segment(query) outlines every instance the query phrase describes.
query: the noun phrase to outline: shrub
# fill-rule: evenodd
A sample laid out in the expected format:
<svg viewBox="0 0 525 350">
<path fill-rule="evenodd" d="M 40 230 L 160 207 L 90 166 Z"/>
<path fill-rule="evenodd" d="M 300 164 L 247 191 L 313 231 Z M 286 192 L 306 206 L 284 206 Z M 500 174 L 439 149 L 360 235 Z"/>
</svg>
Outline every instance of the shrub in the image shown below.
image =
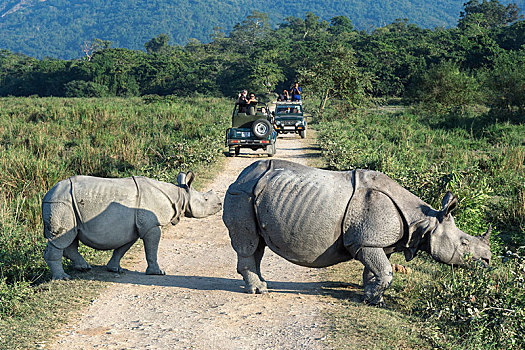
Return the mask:
<svg viewBox="0 0 525 350">
<path fill-rule="evenodd" d="M 28 297 L 29 297 L 35 293 L 29 282 L 23 281 L 18 281 L 11 284 L 6 282 L 6 278 L 2 278 L 4 279 L 0 279 L 0 315 L 15 316 L 23 312 L 24 308 L 24 303 Z"/>
<path fill-rule="evenodd" d="M 94 82 L 81 80 L 74 80 L 65 84 L 65 97 L 103 97 L 108 96 L 109 91 L 108 87 Z"/>
<path fill-rule="evenodd" d="M 452 111 L 459 111 L 463 114 L 465 107 L 479 103 L 481 100 L 480 86 L 476 78 L 461 70 L 457 64 L 451 61 L 445 61 L 445 62 L 435 65 L 415 79 L 414 83 L 409 89 L 408 96 L 420 103 L 426 109 L 437 112 Z"/>
<path fill-rule="evenodd" d="M 478 349 L 521 349 L 524 343 L 525 325 L 525 257 L 522 250 L 521 254 L 511 253 L 501 262 L 497 262 L 496 266 L 488 269 L 474 263 L 460 268 L 452 267 L 443 269 L 449 269 L 437 280 L 430 284 L 419 287 L 421 296 L 416 305 L 415 311 L 420 313 L 426 320 L 435 324 L 447 335 L 446 339 L 449 348 Z M 441 339 L 433 339 L 438 344 L 443 344 Z"/>
<path fill-rule="evenodd" d="M 496 109 L 510 112 L 517 108 L 522 114 L 525 110 L 525 49 L 518 51 L 504 51 L 497 56 L 494 61 L 494 68 L 490 71 L 485 72 L 484 77 L 484 83 L 486 99 L 488 105 Z"/>
</svg>

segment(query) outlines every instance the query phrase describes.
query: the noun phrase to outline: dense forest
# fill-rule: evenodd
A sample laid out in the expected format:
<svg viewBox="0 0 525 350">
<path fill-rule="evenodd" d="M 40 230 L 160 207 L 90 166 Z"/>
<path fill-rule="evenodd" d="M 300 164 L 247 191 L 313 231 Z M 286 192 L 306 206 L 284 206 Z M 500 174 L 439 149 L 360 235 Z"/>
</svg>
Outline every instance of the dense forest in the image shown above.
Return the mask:
<svg viewBox="0 0 525 350">
<path fill-rule="evenodd" d="M 85 46 L 84 57 L 76 60 L 38 59 L 4 50 L 0 52 L 0 96 L 56 96 L 79 97 L 169 95 L 189 96 L 199 94 L 210 96 L 234 96 L 242 87 L 258 93 L 265 93 L 288 87 L 292 81 L 299 79 L 307 94 L 320 99 L 319 112 L 330 98 L 344 99 L 353 107 L 365 104 L 372 98 L 402 97 L 445 108 L 463 108 L 468 105 L 481 104 L 510 111 L 525 108 L 525 22 L 517 5 L 504 5 L 497 1 L 470 0 L 460 13 L 457 28 L 424 29 L 405 20 L 399 20 L 370 32 L 357 30 L 347 16 L 336 16 L 328 22 L 313 13 L 306 14 L 305 18 L 289 17 L 275 29 L 271 28 L 269 15 L 255 11 L 227 35 L 218 30 L 209 44 L 191 41 L 184 46 L 170 45 L 167 34 L 161 34 L 144 43 L 145 51 L 111 47 L 113 43 L 98 39 Z"/>
<path fill-rule="evenodd" d="M 384 26 L 398 18 L 409 18 L 411 22 L 422 28 L 452 27 L 457 25 L 457 15 L 462 7 L 464 0 L 431 1 L 427 0 L 379 0 L 375 1 L 355 0 L 345 1 L 329 0 L 323 1 L 305 0 L 289 1 L 279 0 L 275 1 L 203 0 L 154 1 L 136 0 L 116 1 L 86 0 L 0 0 L 0 48 L 38 58 L 50 57 L 64 59 L 80 58 L 82 54 L 81 45 L 96 38 L 112 41 L 114 47 L 133 49 L 142 49 L 145 42 L 158 35 L 164 33 L 169 37 L 172 44 L 183 45 L 194 39 L 204 43 L 209 42 L 216 27 L 220 27 L 222 31 L 229 33 L 237 22 L 254 11 L 267 13 L 271 28 L 275 28 L 290 16 L 303 18 L 307 12 L 312 12 L 324 20 L 343 15 L 349 18 L 357 29 L 369 31 Z M 523 9 L 525 0 L 515 0 L 516 4 Z M 512 0 L 502 0 L 506 6 Z"/>
</svg>

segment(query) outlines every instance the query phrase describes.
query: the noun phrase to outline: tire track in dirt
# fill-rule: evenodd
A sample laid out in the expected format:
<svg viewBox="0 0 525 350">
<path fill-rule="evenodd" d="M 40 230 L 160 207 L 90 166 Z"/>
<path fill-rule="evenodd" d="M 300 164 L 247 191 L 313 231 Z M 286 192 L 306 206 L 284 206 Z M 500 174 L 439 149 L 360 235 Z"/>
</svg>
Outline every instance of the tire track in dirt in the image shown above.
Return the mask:
<svg viewBox="0 0 525 350">
<path fill-rule="evenodd" d="M 320 297 L 321 286 L 318 270 L 293 265 L 267 249 L 261 265 L 262 272 L 268 282 L 270 292 L 265 295 L 244 294 L 242 277 L 236 273 L 236 255 L 230 244 L 227 230 L 221 219 L 222 211 L 205 219 L 183 218 L 179 224 L 164 231 L 159 248 L 159 264 L 166 272 L 166 276 L 148 276 L 144 274 L 146 264 L 143 251 L 136 253 L 136 258 L 122 264 L 129 271 L 120 275 L 107 272 L 101 267 L 97 267 L 91 276 L 97 279 L 108 280 L 112 283 L 85 311 L 81 318 L 65 326 L 53 342 L 45 347 L 52 349 L 320 349 L 327 348 L 323 341 L 328 331 L 329 324 L 323 318 L 322 312 L 331 304 L 322 301 Z M 205 190 L 212 189 L 223 197 L 228 186 L 235 180 L 242 169 L 257 160 L 267 158 L 249 150 L 242 150 L 240 157 L 228 158 L 225 168 Z M 276 158 L 286 159 L 305 164 L 309 158 L 317 156 L 307 141 L 290 135 L 278 138 Z"/>
</svg>

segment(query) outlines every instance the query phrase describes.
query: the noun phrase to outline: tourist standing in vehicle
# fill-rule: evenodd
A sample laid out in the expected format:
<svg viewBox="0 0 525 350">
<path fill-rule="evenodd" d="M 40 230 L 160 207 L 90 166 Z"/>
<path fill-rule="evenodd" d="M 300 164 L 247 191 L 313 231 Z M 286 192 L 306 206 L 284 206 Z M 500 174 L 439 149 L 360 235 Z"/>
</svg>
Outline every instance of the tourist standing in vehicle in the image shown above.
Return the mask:
<svg viewBox="0 0 525 350">
<path fill-rule="evenodd" d="M 239 113 L 246 113 L 246 110 L 248 105 L 248 101 L 247 94 L 248 94 L 247 90 L 243 90 L 239 95 L 239 96 L 236 102 L 239 106 Z"/>
<path fill-rule="evenodd" d="M 248 114 L 251 115 L 255 115 L 256 113 L 256 107 L 258 102 L 255 97 L 255 94 L 251 93 L 250 96 L 249 100 L 247 101 L 248 103 Z"/>
<path fill-rule="evenodd" d="M 288 101 L 290 100 L 290 96 L 289 92 L 285 89 L 284 88 L 283 93 L 279 94 L 277 101 Z"/>
<path fill-rule="evenodd" d="M 294 86 L 292 87 L 290 92 L 291 94 L 291 100 L 294 101 L 301 101 L 301 96 L 302 90 L 298 82 L 295 82 Z"/>
</svg>

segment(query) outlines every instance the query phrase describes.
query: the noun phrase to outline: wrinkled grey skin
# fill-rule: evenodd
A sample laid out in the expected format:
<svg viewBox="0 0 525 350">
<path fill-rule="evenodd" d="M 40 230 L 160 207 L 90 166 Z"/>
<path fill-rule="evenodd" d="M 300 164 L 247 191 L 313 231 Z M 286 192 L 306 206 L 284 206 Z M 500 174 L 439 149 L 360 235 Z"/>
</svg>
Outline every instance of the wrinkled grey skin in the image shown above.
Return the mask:
<svg viewBox="0 0 525 350">
<path fill-rule="evenodd" d="M 194 177 L 193 172 L 179 174 L 177 185 L 158 181 L 143 177 L 119 178 L 101 178 L 85 176 L 75 176 L 57 183 L 45 196 L 42 202 L 42 213 L 44 228 L 44 234 L 48 241 L 44 254 L 44 258 L 51 270 L 53 279 L 70 279 L 69 275 L 64 272 L 62 265 L 62 256 L 69 258 L 74 264 L 75 269 L 85 271 L 91 268 L 78 251 L 78 241 L 92 248 L 103 250 L 115 250 L 107 266 L 108 271 L 121 272 L 120 261 L 123 256 L 139 237 L 143 240 L 148 267 L 145 274 L 164 275 L 157 263 L 157 252 L 161 234 L 161 227 L 179 222 L 181 216 L 185 215 L 189 217 L 202 218 L 218 212 L 221 208 L 220 198 L 211 191 L 204 193 L 198 192 L 191 187 Z"/>
<path fill-rule="evenodd" d="M 260 273 L 260 263 L 266 246 L 279 255 L 296 264 L 309 267 L 324 267 L 352 259 L 357 259 L 364 265 L 363 278 L 365 302 L 373 305 L 382 304 L 384 291 L 390 286 L 393 275 L 389 257 L 394 252 L 404 252 L 407 261 L 411 260 L 419 250 L 425 251 L 439 262 L 456 265 L 463 264 L 467 254 L 488 264 L 490 260 L 489 233 L 482 237 L 473 237 L 458 229 L 451 214 L 458 201 L 450 192 L 444 197 L 442 211 L 435 210 L 382 173 L 365 170 L 342 172 L 321 170 L 282 160 L 257 161 L 244 170 L 229 188 L 225 196 L 223 220 L 229 231 L 232 245 L 238 256 L 237 271 L 242 275 L 249 293 L 267 293 L 267 285 Z"/>
</svg>

